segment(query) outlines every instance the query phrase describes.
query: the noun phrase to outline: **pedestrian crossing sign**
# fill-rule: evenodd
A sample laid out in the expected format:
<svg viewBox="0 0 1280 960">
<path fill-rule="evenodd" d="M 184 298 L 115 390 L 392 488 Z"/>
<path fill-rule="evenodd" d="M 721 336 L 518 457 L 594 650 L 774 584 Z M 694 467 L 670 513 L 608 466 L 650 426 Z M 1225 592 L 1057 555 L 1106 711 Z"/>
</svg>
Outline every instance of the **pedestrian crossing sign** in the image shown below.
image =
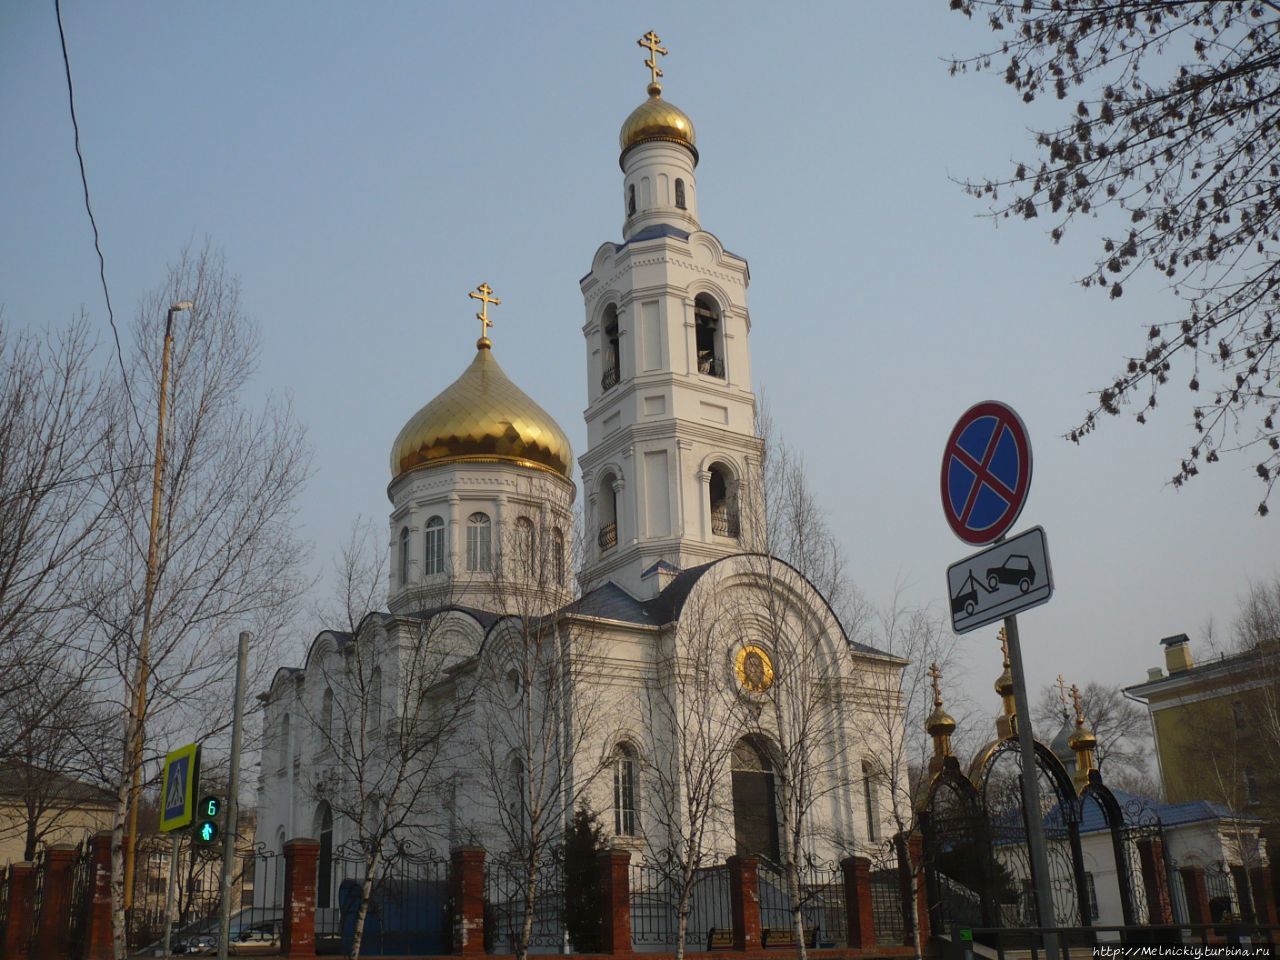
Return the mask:
<svg viewBox="0 0 1280 960">
<path fill-rule="evenodd" d="M 200 746 L 193 743 L 179 748 L 167 754 L 165 759 L 162 779 L 160 829 L 163 833 L 186 828 L 193 822 L 195 801 L 199 784 Z"/>
</svg>

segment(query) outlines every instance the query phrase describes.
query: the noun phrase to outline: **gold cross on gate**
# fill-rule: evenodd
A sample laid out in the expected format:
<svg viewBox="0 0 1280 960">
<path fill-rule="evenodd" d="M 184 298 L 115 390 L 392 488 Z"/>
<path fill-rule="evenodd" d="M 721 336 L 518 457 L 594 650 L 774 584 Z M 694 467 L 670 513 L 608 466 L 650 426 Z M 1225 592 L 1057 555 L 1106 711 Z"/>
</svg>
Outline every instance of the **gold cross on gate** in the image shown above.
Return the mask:
<svg viewBox="0 0 1280 960">
<path fill-rule="evenodd" d="M 930 676 L 935 706 L 941 706 L 942 702 L 942 698 L 940 688 L 941 672 L 935 660 L 931 665 L 927 674 Z"/>
<path fill-rule="evenodd" d="M 1066 716 L 1067 712 L 1067 687 L 1063 675 L 1059 674 L 1057 678 L 1056 685 L 1059 690 L 1059 697 L 1063 715 Z"/>
<path fill-rule="evenodd" d="M 659 77 L 663 76 L 663 71 L 658 67 L 657 55 L 665 55 L 669 52 L 660 45 L 660 39 L 654 31 L 650 30 L 636 43 L 649 51 L 649 56 L 644 62 L 651 71 L 651 84 L 656 84 Z"/>
<path fill-rule="evenodd" d="M 1071 696 L 1075 709 L 1077 723 L 1084 723 L 1084 718 L 1081 693 L 1077 685 L 1073 684 L 1071 687 Z"/>
<path fill-rule="evenodd" d="M 490 304 L 501 305 L 501 299 L 490 296 L 493 292 L 492 288 L 485 282 L 478 286 L 475 291 L 468 293 L 469 297 L 482 302 L 482 310 L 475 315 L 482 325 L 482 340 L 487 339 L 487 329 L 495 323 L 488 318 L 487 311 Z"/>
</svg>

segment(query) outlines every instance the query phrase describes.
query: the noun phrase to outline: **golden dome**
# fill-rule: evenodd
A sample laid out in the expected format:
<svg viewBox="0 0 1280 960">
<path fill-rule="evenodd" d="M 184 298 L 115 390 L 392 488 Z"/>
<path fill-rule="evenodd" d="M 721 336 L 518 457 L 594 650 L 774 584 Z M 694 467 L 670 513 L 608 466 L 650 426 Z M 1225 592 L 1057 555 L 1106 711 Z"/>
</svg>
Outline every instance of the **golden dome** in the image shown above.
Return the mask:
<svg viewBox="0 0 1280 960">
<path fill-rule="evenodd" d="M 664 141 L 679 143 L 689 148 L 697 160 L 696 136 L 692 122 L 684 112 L 661 97 L 661 84 L 651 83 L 648 88 L 649 99 L 636 108 L 628 117 L 622 126 L 619 137 L 620 148 L 625 153 L 631 147 L 641 142 Z"/>
<path fill-rule="evenodd" d="M 957 723 L 945 710 L 939 703 L 927 719 L 925 726 L 926 732 L 933 736 L 952 735 L 956 729 Z"/>
<path fill-rule="evenodd" d="M 569 480 L 572 470 L 572 451 L 567 437 L 551 416 L 509 380 L 493 356 L 488 338 L 481 338 L 475 358 L 458 379 L 409 419 L 395 440 L 391 456 L 393 479 L 417 467 L 457 461 L 511 461 L 528 467 L 550 470 Z"/>
</svg>

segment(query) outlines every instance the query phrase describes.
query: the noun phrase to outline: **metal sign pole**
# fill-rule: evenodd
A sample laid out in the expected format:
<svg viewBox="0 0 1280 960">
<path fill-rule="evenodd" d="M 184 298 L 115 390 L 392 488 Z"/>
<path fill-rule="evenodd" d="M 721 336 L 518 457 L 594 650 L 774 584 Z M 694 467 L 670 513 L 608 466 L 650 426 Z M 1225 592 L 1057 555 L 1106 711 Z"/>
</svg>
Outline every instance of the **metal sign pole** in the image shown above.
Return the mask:
<svg viewBox="0 0 1280 960">
<path fill-rule="evenodd" d="M 1016 712 L 1017 733 L 1023 773 L 1022 788 L 1035 893 L 1039 917 L 1039 925 L 1043 928 L 1056 927 L 1056 922 L 1050 887 L 1047 851 L 1045 840 L 1029 707 L 1022 661 L 1016 614 L 1004 619 L 1009 655 Z M 1057 960 L 1059 955 L 1057 934 L 1044 934 L 1045 951 L 1048 960 Z"/>
<path fill-rule="evenodd" d="M 247 659 L 250 633 L 241 631 L 238 640 L 238 647 L 228 794 L 224 819 L 224 836 L 219 929 L 218 957 L 224 960 L 228 957 L 228 943 L 230 932 L 231 902 L 236 843 L 238 836 L 238 788 L 245 692 Z"/>
<path fill-rule="evenodd" d="M 171 847 L 167 885 L 163 942 L 164 955 L 167 957 L 171 955 L 171 946 L 172 926 L 175 892 L 175 881 L 178 870 L 179 844 L 179 832 L 171 832 Z"/>
</svg>

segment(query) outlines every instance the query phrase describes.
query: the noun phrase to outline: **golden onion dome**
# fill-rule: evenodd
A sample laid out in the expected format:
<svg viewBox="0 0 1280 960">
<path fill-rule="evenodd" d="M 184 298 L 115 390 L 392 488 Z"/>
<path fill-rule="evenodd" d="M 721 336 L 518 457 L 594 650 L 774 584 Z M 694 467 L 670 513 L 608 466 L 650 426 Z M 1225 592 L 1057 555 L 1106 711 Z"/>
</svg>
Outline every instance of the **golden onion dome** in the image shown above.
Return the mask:
<svg viewBox="0 0 1280 960">
<path fill-rule="evenodd" d="M 506 461 L 537 469 L 549 470 L 569 480 L 572 470 L 572 452 L 568 438 L 553 418 L 509 379 L 493 356 L 488 338 L 481 338 L 476 356 L 460 377 L 408 420 L 396 438 L 391 455 L 391 469 L 394 479 L 415 468 L 459 461 Z"/>
<path fill-rule="evenodd" d="M 1080 724 L 1076 730 L 1069 738 L 1068 744 L 1073 751 L 1078 752 L 1096 749 L 1097 743 L 1097 738 L 1087 726 Z"/>
<path fill-rule="evenodd" d="M 689 148 L 697 161 L 696 136 L 692 122 L 685 112 L 661 97 L 661 85 L 655 82 L 648 86 L 649 99 L 636 108 L 623 123 L 619 137 L 620 147 L 624 154 L 631 147 L 642 142 L 663 141 L 679 143 Z"/>
<path fill-rule="evenodd" d="M 1012 696 L 1014 686 L 1012 674 L 1010 665 L 1006 663 L 1003 673 L 998 677 L 993 686 L 996 693 L 1002 696 Z"/>
<path fill-rule="evenodd" d="M 948 736 L 954 733 L 957 727 L 957 722 L 945 710 L 939 703 L 927 719 L 925 726 L 926 732 L 932 736 Z"/>
</svg>

